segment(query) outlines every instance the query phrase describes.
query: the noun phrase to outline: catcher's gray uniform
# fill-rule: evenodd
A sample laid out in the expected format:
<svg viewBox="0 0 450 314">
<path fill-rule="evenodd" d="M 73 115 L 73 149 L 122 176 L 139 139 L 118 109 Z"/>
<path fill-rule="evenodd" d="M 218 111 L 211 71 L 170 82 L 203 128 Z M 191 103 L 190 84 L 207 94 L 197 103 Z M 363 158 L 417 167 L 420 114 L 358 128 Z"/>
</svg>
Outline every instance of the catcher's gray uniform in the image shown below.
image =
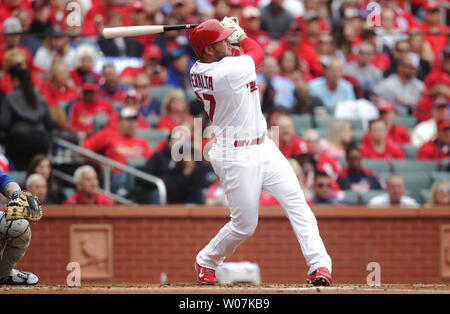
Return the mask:
<svg viewBox="0 0 450 314">
<path fill-rule="evenodd" d="M 26 250 L 29 245 L 31 238 L 31 232 L 29 222 L 24 219 L 6 221 L 6 212 L 0 212 L 0 284 L 25 285 L 33 285 L 38 283 L 38 278 L 34 274 L 20 271 L 14 269 L 15 266 L 24 255 Z M 2 194 L 4 194 L 4 187 L 10 182 L 16 182 L 4 174 L 0 170 L 0 185 Z"/>
</svg>

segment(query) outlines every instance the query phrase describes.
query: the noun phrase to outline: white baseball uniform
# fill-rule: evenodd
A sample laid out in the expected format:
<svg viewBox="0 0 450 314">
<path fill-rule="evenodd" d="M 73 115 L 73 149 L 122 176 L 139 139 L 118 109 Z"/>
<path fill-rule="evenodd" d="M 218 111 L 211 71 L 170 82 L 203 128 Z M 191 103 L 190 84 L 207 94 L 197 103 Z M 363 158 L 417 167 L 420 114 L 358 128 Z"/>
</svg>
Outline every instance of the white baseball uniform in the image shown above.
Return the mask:
<svg viewBox="0 0 450 314">
<path fill-rule="evenodd" d="M 231 219 L 196 257 L 199 266 L 215 269 L 222 264 L 226 256 L 232 254 L 239 244 L 252 235 L 256 228 L 258 220 L 258 212 L 261 189 L 274 196 L 278 201 L 287 215 L 299 242 L 303 254 L 309 267 L 308 275 L 320 267 L 325 267 L 331 272 L 331 259 L 327 253 L 319 233 L 317 222 L 305 199 L 297 178 L 290 164 L 267 134 L 267 124 L 261 110 L 259 95 L 256 83 L 255 64 L 251 56 L 244 55 L 236 57 L 226 57 L 217 62 L 209 63 L 196 62 L 191 69 L 190 78 L 194 91 L 203 104 L 206 111 L 209 115 L 217 141 L 209 152 L 210 161 L 225 190 L 231 213 Z"/>
</svg>

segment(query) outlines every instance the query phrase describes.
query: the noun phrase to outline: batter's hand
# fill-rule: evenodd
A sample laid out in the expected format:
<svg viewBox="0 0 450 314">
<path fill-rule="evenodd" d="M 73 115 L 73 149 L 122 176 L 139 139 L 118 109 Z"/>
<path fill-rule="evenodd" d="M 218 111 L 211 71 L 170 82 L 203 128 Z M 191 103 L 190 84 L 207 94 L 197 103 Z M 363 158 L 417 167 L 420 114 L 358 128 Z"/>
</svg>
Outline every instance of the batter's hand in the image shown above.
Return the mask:
<svg viewBox="0 0 450 314">
<path fill-rule="evenodd" d="M 239 25 L 239 22 L 237 17 L 224 17 L 222 21 L 220 23 L 226 28 L 235 28 L 235 30 L 229 38 L 231 42 L 231 44 L 238 44 L 239 42 L 239 38 L 246 33 L 244 31 Z"/>
</svg>

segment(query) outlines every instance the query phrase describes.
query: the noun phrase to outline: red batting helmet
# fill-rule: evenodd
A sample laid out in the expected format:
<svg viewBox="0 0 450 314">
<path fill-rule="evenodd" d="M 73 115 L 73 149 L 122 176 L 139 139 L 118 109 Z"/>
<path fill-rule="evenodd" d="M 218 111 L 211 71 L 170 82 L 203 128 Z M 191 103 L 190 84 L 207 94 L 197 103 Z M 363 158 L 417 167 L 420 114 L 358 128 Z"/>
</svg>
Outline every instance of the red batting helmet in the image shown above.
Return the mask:
<svg viewBox="0 0 450 314">
<path fill-rule="evenodd" d="M 200 58 L 205 47 L 218 42 L 224 40 L 230 36 L 234 32 L 234 28 L 225 28 L 221 25 L 219 21 L 214 19 L 210 19 L 205 21 L 201 23 L 193 29 L 189 39 L 192 47 L 196 55 Z"/>
</svg>

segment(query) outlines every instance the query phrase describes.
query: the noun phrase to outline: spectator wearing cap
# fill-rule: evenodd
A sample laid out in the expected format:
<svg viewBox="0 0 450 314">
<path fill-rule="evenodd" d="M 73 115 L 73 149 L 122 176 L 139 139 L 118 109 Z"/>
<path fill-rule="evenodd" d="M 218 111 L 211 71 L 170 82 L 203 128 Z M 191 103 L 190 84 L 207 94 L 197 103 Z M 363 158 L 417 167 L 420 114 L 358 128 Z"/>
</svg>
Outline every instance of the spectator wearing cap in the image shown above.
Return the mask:
<svg viewBox="0 0 450 314">
<path fill-rule="evenodd" d="M 362 164 L 362 159 L 360 151 L 356 145 L 350 145 L 346 151 L 346 157 L 347 165 L 340 173 L 337 181 L 341 190 L 351 190 L 357 192 L 361 192 L 369 190 L 381 190 L 382 188 L 379 180 L 375 174 L 369 169 L 364 168 Z"/>
<path fill-rule="evenodd" d="M 34 57 L 33 62 L 34 67 L 44 74 L 46 74 L 50 68 L 53 63 L 57 60 L 62 60 L 68 67 L 71 71 L 73 68 L 73 60 L 75 56 L 75 51 L 70 45 L 68 38 L 59 25 L 53 25 L 51 29 L 43 41 L 41 47 L 37 51 Z"/>
<path fill-rule="evenodd" d="M 258 42 L 259 45 L 265 49 L 268 48 L 272 40 L 270 36 L 264 31 L 260 29 L 261 23 L 261 18 L 260 20 L 261 15 L 260 11 L 257 7 L 249 6 L 245 6 L 242 11 L 242 16 L 243 18 L 239 21 L 247 36 Z"/>
<path fill-rule="evenodd" d="M 295 18 L 300 27 L 302 35 L 307 35 L 307 23 L 311 22 L 316 23 L 317 21 L 318 28 L 320 33 L 324 33 L 329 31 L 328 23 L 326 19 L 320 15 L 320 11 L 319 2 L 315 0 L 305 0 L 303 4 L 304 6 L 304 13 L 301 15 Z"/>
<path fill-rule="evenodd" d="M 156 125 L 157 129 L 164 130 L 169 133 L 173 128 L 183 123 L 185 121 L 193 119 L 189 114 L 189 105 L 186 99 L 185 94 L 182 89 L 174 89 L 167 94 L 163 102 L 161 112 L 161 116 Z"/>
<path fill-rule="evenodd" d="M 144 49 L 143 56 L 142 54 L 143 63 L 143 67 L 133 67 L 129 66 L 123 69 L 123 70 L 120 74 L 120 80 L 123 84 L 128 85 L 132 85 L 134 79 L 138 74 L 143 73 L 149 76 L 151 81 L 151 86 L 156 86 L 165 85 L 167 78 L 167 71 L 165 67 L 161 65 L 162 59 L 162 50 L 158 45 L 154 44 L 148 44 Z"/>
<path fill-rule="evenodd" d="M 442 160 L 450 160 L 450 118 L 448 115 L 438 118 L 437 125 L 437 134 L 436 139 L 428 142 L 422 145 L 417 153 L 417 160 L 434 160 L 438 162 L 438 163 Z"/>
<path fill-rule="evenodd" d="M 391 175 L 386 181 L 386 193 L 381 194 L 374 197 L 369 200 L 368 206 L 372 208 L 378 208 L 382 207 L 386 208 L 393 207 L 400 207 L 417 208 L 421 205 L 414 199 L 406 195 L 406 187 L 404 181 L 402 177 L 398 175 Z"/>
<path fill-rule="evenodd" d="M 270 37 L 275 40 L 282 38 L 288 30 L 293 20 L 293 16 L 282 6 L 283 0 L 271 0 L 269 4 L 261 8 L 261 30 L 267 32 Z"/>
<path fill-rule="evenodd" d="M 191 88 L 190 77 L 190 70 L 194 62 L 187 52 L 182 48 L 178 48 L 170 53 L 170 57 L 171 61 L 167 69 L 167 80 L 166 84 L 171 86 L 185 90 L 188 88 Z"/>
<path fill-rule="evenodd" d="M 77 89 L 75 85 L 70 77 L 70 73 L 69 69 L 66 64 L 62 61 L 56 61 L 51 67 L 49 71 L 47 80 L 43 82 L 40 88 L 40 93 L 46 100 L 49 107 L 54 107 L 61 103 L 68 103 L 78 98 L 79 96 Z"/>
<path fill-rule="evenodd" d="M 140 100 L 141 96 L 135 89 L 131 88 L 124 92 L 122 102 L 121 109 L 126 108 L 124 107 L 129 107 L 133 109 L 138 112 L 138 116 L 137 121 L 138 125 L 137 126 L 138 129 L 150 129 L 151 127 L 145 118 L 139 110 L 141 106 Z M 110 117 L 108 121 L 105 126 L 105 128 L 117 129 L 120 119 L 120 111 L 118 112 L 114 112 Z"/>
<path fill-rule="evenodd" d="M 125 2 L 113 0 L 106 0 L 104 1 L 92 1 L 92 5 L 86 13 L 83 24 L 87 24 L 85 30 L 94 30 L 96 25 L 97 26 L 103 25 L 108 23 L 108 19 L 112 17 L 109 14 L 114 11 L 114 15 L 120 15 L 120 22 L 122 26 L 126 26 L 130 25 L 129 14 L 130 9 L 129 2 Z M 94 28 L 91 27 L 94 26 Z"/>
<path fill-rule="evenodd" d="M 442 50 L 447 44 L 447 38 L 449 30 L 449 26 L 441 24 L 440 19 L 440 3 L 436 0 L 429 0 L 425 2 L 425 7 L 424 5 L 425 12 L 422 25 L 420 25 L 420 29 L 425 35 L 425 40 L 429 42 L 434 53 L 436 59 L 438 59 L 439 55 Z"/>
<path fill-rule="evenodd" d="M 373 45 L 367 42 L 362 42 L 357 49 L 357 53 L 356 60 L 346 65 L 344 71 L 345 74 L 354 78 L 358 81 L 359 85 L 364 91 L 366 96 L 375 84 L 376 85 L 383 77 L 381 71 L 371 64 L 371 60 L 373 59 L 375 48 Z"/>
<path fill-rule="evenodd" d="M 92 166 L 88 165 L 83 165 L 75 170 L 74 175 L 74 180 L 76 189 L 76 193 L 64 201 L 64 205 L 115 205 L 115 201 L 111 198 L 104 194 L 99 192 L 99 183 L 97 174 L 95 170 Z"/>
<path fill-rule="evenodd" d="M 330 111 L 334 109 L 338 101 L 352 100 L 356 99 L 353 87 L 350 83 L 342 78 L 343 72 L 343 64 L 338 58 L 331 58 L 323 76 L 312 80 L 308 83 L 310 94 L 319 97 L 322 101 L 325 108 Z"/>
<path fill-rule="evenodd" d="M 94 115 L 103 114 L 111 116 L 114 110 L 110 103 L 99 99 L 98 94 L 99 88 L 98 84 L 95 80 L 92 82 L 85 82 L 82 86 L 82 96 L 80 100 L 74 102 L 69 109 L 69 119 L 68 123 L 71 131 L 78 135 L 80 145 L 88 136 L 92 135 L 94 125 L 93 122 Z"/>
<path fill-rule="evenodd" d="M 111 103 L 118 102 L 122 101 L 125 97 L 128 87 L 120 83 L 118 76 L 116 72 L 114 64 L 105 64 L 102 68 L 102 75 L 101 80 L 102 84 L 100 85 L 99 96 L 101 99 L 107 101 Z"/>
<path fill-rule="evenodd" d="M 135 135 L 138 125 L 138 111 L 130 106 L 124 106 L 120 112 L 120 118 L 117 129 L 105 128 L 90 137 L 83 143 L 82 147 L 98 153 L 103 153 L 106 157 L 126 165 L 126 160 L 130 158 L 150 158 L 153 152 L 150 146 L 145 138 L 138 137 Z M 118 169 L 113 168 L 113 174 L 111 180 L 111 190 L 120 194 L 126 195 L 127 183 L 127 175 Z"/>
<path fill-rule="evenodd" d="M 74 69 L 71 71 L 70 76 L 77 88 L 80 88 L 85 81 L 90 80 L 93 76 L 98 82 L 101 76 L 93 71 L 94 66 L 96 62 L 99 57 L 99 53 L 92 45 L 86 44 L 80 44 L 76 49 L 74 54 L 74 58 L 72 62 Z"/>
<path fill-rule="evenodd" d="M 434 140 L 436 138 L 437 130 L 437 119 L 442 116 L 449 116 L 449 109 L 450 99 L 446 97 L 437 97 L 432 99 L 431 106 L 431 115 L 430 119 L 421 122 L 417 124 L 414 128 L 411 133 L 411 137 L 412 145 L 416 147 L 420 147 L 427 142 Z"/>
<path fill-rule="evenodd" d="M 385 120 L 377 120 L 371 121 L 369 129 L 369 141 L 362 142 L 360 148 L 361 156 L 366 159 L 384 159 L 388 160 L 393 159 L 405 159 L 405 155 L 402 149 L 398 146 L 392 142 L 387 140 L 387 132 L 388 132 Z"/>
<path fill-rule="evenodd" d="M 98 44 L 104 56 L 119 57 L 139 57 L 142 55 L 143 49 L 142 45 L 137 41 L 133 38 L 127 37 L 121 37 L 110 39 L 106 39 L 103 37 L 99 37 Z M 123 23 L 123 15 L 116 10 L 112 10 L 107 12 L 105 27 L 119 27 L 127 25 Z"/>
<path fill-rule="evenodd" d="M 32 3 L 33 14 L 32 12 L 33 19 L 30 25 L 29 32 L 42 40 L 45 34 L 51 30 L 52 24 L 50 20 L 50 4 L 48 0 L 33 0 Z"/>
<path fill-rule="evenodd" d="M 416 78 L 415 75 L 419 62 L 419 58 L 416 54 L 408 53 L 403 59 L 399 60 L 396 73 L 395 73 L 384 79 L 374 86 L 373 91 L 375 95 L 382 99 L 388 100 L 394 104 L 395 110 L 398 114 L 406 115 L 413 112 L 421 98 L 424 90 L 424 86 L 423 82 Z"/>
<path fill-rule="evenodd" d="M 379 119 L 384 121 L 386 125 L 388 132 L 387 131 L 386 141 L 394 143 L 400 146 L 410 143 L 410 139 L 409 132 L 408 128 L 398 125 L 393 122 L 393 118 L 395 117 L 395 112 L 393 104 L 391 102 L 384 100 L 379 100 L 377 106 L 379 114 Z M 370 132 L 367 132 L 360 141 L 368 144 L 370 141 Z"/>
<path fill-rule="evenodd" d="M 26 64 L 28 69 L 31 69 L 33 57 L 31 52 L 25 47 L 20 44 L 22 29 L 22 27 L 19 19 L 15 17 L 10 17 L 3 22 L 3 39 L 0 45 L 0 60 L 1 62 L 5 54 L 8 50 L 16 48 L 24 52 L 26 56 Z M 0 61 L 0 71 L 2 69 L 2 65 Z"/>
<path fill-rule="evenodd" d="M 151 87 L 152 87 L 150 79 L 145 73 L 139 73 L 135 78 L 134 83 L 134 87 L 140 95 L 140 107 L 139 111 L 144 117 L 153 116 L 159 116 L 161 113 L 161 102 L 157 99 L 151 97 Z"/>
</svg>

